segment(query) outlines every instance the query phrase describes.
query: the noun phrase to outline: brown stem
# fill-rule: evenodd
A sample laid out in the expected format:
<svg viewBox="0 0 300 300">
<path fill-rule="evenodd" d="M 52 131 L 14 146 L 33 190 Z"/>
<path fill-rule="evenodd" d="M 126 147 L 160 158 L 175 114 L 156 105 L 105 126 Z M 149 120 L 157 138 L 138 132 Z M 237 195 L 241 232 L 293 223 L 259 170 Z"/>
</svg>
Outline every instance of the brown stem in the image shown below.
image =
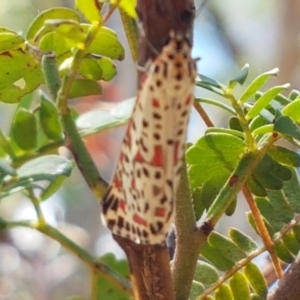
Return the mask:
<svg viewBox="0 0 300 300">
<path fill-rule="evenodd" d="M 262 239 L 265 246 L 269 253 L 272 260 L 272 262 L 278 278 L 282 278 L 283 277 L 283 273 L 280 262 L 277 256 L 274 251 L 274 244 L 265 225 L 265 224 L 259 210 L 253 197 L 247 186 L 244 185 L 242 190 L 248 204 L 250 208 L 257 227 L 257 229 Z"/>
<path fill-rule="evenodd" d="M 138 0 L 137 5 L 137 10 L 142 26 L 144 32 L 141 33 L 140 42 L 139 65 L 144 66 L 149 59 L 153 59 L 166 43 L 171 29 L 187 32 L 192 36 L 193 23 L 195 14 L 194 0 Z"/>
<path fill-rule="evenodd" d="M 280 300 L 284 299 L 291 300 L 297 300 L 299 299 L 300 291 L 300 256 L 298 253 L 298 255 L 287 272 L 285 274 L 283 278 L 279 281 L 278 285 L 275 289 L 275 290 L 271 292 L 267 299 L 270 300 Z"/>
<path fill-rule="evenodd" d="M 194 107 L 208 128 L 209 127 L 215 127 L 212 121 L 200 103 L 195 101 L 194 103 Z"/>
<path fill-rule="evenodd" d="M 174 292 L 171 275 L 169 264 L 169 256 L 167 247 L 164 245 L 140 245 L 119 236 L 113 235 L 114 238 L 126 253 L 129 263 L 131 274 L 131 278 L 134 290 L 134 300 L 152 300 L 156 299 L 163 300 L 175 300 Z"/>
</svg>

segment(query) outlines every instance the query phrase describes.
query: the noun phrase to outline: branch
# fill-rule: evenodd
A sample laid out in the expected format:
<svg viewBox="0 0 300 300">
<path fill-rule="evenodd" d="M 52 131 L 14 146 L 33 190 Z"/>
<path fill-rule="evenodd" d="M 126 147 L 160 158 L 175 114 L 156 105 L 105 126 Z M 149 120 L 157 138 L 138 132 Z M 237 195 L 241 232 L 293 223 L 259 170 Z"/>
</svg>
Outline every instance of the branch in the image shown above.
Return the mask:
<svg viewBox="0 0 300 300">
<path fill-rule="evenodd" d="M 197 261 L 199 257 L 200 250 L 207 238 L 207 233 L 203 230 L 198 231 L 196 227 L 196 222 L 189 185 L 186 165 L 184 164 L 182 168 L 180 184 L 178 188 L 177 197 L 175 204 L 176 210 L 175 218 L 176 236 L 176 247 L 172 267 L 172 275 L 174 283 L 176 299 L 188 299 L 192 282 L 194 275 Z"/>
<path fill-rule="evenodd" d="M 37 230 L 52 238 L 58 242 L 66 249 L 70 251 L 77 256 L 92 270 L 96 272 L 116 286 L 116 287 L 130 295 L 132 294 L 132 289 L 130 283 L 125 279 L 111 269 L 107 266 L 98 261 L 90 254 L 59 231 L 55 228 L 47 224 L 40 225 L 37 221 L 10 221 L 1 219 L 2 224 L 8 229 L 18 227 L 26 227 Z"/>
<path fill-rule="evenodd" d="M 137 6 L 137 10 L 144 32 L 140 37 L 140 42 L 139 65 L 144 66 L 149 59 L 153 59 L 166 43 L 168 39 L 171 28 L 172 29 L 185 32 L 189 32 L 192 38 L 193 25 L 195 14 L 195 8 L 193 0 L 167 0 L 163 1 L 159 0 L 138 0 Z"/>
<path fill-rule="evenodd" d="M 298 254 L 295 260 L 291 265 L 289 269 L 285 274 L 283 278 L 279 281 L 278 285 L 275 289 L 275 290 L 271 292 L 267 299 L 270 300 L 280 300 L 284 299 L 291 300 L 297 300 L 299 299 L 300 291 L 300 285 L 298 284 L 300 281 L 300 254 Z"/>
</svg>

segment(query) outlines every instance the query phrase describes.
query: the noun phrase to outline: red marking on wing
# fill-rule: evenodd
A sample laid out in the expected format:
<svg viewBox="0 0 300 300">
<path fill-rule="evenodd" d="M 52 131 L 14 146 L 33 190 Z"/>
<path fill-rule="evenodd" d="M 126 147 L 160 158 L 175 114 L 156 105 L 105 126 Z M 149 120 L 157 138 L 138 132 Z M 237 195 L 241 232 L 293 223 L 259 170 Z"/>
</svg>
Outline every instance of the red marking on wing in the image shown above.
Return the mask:
<svg viewBox="0 0 300 300">
<path fill-rule="evenodd" d="M 114 186 L 119 190 L 120 190 L 122 186 L 122 182 L 118 176 L 115 176 L 113 182 Z"/>
<path fill-rule="evenodd" d="M 174 164 L 177 164 L 179 159 L 178 155 L 179 143 L 177 140 L 174 145 Z"/>
<path fill-rule="evenodd" d="M 192 98 L 191 95 L 189 95 L 186 100 L 185 103 L 186 105 L 190 104 Z"/>
<path fill-rule="evenodd" d="M 147 226 L 147 221 L 139 216 L 140 215 L 134 214 L 133 217 L 133 221 L 139 225 L 146 226 Z"/>
<path fill-rule="evenodd" d="M 134 189 L 136 188 L 136 183 L 134 179 L 132 179 L 131 182 L 131 188 Z"/>
<path fill-rule="evenodd" d="M 153 107 L 160 107 L 160 104 L 158 99 L 154 98 L 153 97 L 152 102 Z"/>
<path fill-rule="evenodd" d="M 135 157 L 135 161 L 140 163 L 144 162 L 144 159 L 140 152 L 141 151 L 138 151 Z"/>
<path fill-rule="evenodd" d="M 154 147 L 154 154 L 151 164 L 155 166 L 162 166 L 163 164 L 163 150 L 162 146 L 158 145 Z"/>
<path fill-rule="evenodd" d="M 166 212 L 166 208 L 164 207 L 157 207 L 155 210 L 155 216 L 162 217 L 164 217 Z"/>
<path fill-rule="evenodd" d="M 119 205 L 121 209 L 125 214 L 126 212 L 126 202 L 124 200 L 120 200 L 119 203 Z"/>
</svg>

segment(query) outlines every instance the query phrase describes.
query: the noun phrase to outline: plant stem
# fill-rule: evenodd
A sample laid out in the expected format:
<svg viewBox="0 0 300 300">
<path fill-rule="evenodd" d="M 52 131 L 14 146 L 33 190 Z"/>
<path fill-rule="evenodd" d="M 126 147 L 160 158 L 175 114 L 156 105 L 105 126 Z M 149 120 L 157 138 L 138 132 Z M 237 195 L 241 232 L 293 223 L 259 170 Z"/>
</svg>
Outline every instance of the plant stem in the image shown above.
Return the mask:
<svg viewBox="0 0 300 300">
<path fill-rule="evenodd" d="M 138 29 L 136 20 L 130 17 L 120 9 L 119 10 L 124 30 L 126 35 L 130 50 L 132 58 L 135 63 L 138 61 Z"/>
<path fill-rule="evenodd" d="M 251 193 L 246 185 L 244 185 L 242 189 L 245 198 L 250 208 L 258 231 L 260 235 L 265 246 L 269 253 L 275 270 L 278 278 L 280 279 L 283 277 L 283 273 L 280 262 L 274 250 L 274 244 L 265 225 L 265 224 L 259 210 L 253 197 Z"/>
<path fill-rule="evenodd" d="M 189 185 L 186 165 L 182 165 L 181 180 L 178 189 L 175 205 L 176 214 L 175 215 L 176 239 L 176 246 L 174 258 L 171 266 L 171 270 L 174 284 L 176 299 L 188 299 L 197 261 L 199 257 L 200 249 L 205 242 L 207 237 L 204 233 L 197 230 L 195 217 Z"/>
<path fill-rule="evenodd" d="M 84 44 L 77 48 L 74 55 L 70 69 L 63 79 L 59 90 L 58 90 L 60 79 L 56 64 L 52 57 L 47 59 L 47 55 L 43 60 L 43 71 L 50 90 L 52 95 L 57 97 L 57 103 L 63 125 L 66 138 L 75 160 L 83 176 L 98 199 L 101 199 L 106 190 L 107 184 L 101 177 L 96 167 L 90 154 L 86 148 L 82 139 L 77 129 L 68 106 L 68 96 L 82 59 L 86 56 L 86 50 L 93 40 L 102 24 L 96 24 L 91 26 L 91 27 L 87 34 Z"/>
<path fill-rule="evenodd" d="M 49 225 L 50 224 L 45 224 L 41 227 L 39 223 L 32 221 L 10 221 L 2 220 L 6 223 L 6 228 L 25 227 L 35 229 L 39 231 L 52 238 L 58 242 L 65 248 L 72 252 L 84 262 L 92 271 L 96 272 L 116 286 L 116 287 L 130 295 L 132 295 L 132 289 L 130 283 L 125 279 L 115 272 L 108 267 L 98 261 L 91 255 L 55 228 Z"/>
<path fill-rule="evenodd" d="M 199 114 L 202 119 L 208 128 L 209 127 L 214 127 L 214 125 L 210 118 L 199 102 L 194 101 L 194 107 Z"/>
<path fill-rule="evenodd" d="M 45 53 L 42 57 L 41 64 L 46 84 L 50 92 L 51 97 L 53 102 L 54 101 L 55 101 L 57 97 L 58 92 L 61 85 L 61 81 L 60 79 L 58 70 L 57 65 L 56 57 L 55 53 L 51 52 L 48 53 Z"/>
<path fill-rule="evenodd" d="M 245 115 L 242 108 L 238 103 L 234 96 L 230 93 L 225 93 L 226 99 L 227 97 L 230 101 L 232 105 L 232 106 L 236 112 L 238 118 L 241 126 L 243 130 L 245 137 L 245 141 L 247 146 L 250 150 L 251 152 L 256 150 L 257 148 L 256 143 L 253 137 L 250 129 L 248 125 L 248 121 L 246 120 Z"/>
<path fill-rule="evenodd" d="M 46 222 L 42 211 L 40 205 L 40 199 L 36 197 L 33 191 L 33 189 L 28 189 L 28 196 L 33 204 L 34 207 L 37 215 L 38 221 L 39 226 L 42 227 L 47 224 L 46 223 Z"/>
</svg>

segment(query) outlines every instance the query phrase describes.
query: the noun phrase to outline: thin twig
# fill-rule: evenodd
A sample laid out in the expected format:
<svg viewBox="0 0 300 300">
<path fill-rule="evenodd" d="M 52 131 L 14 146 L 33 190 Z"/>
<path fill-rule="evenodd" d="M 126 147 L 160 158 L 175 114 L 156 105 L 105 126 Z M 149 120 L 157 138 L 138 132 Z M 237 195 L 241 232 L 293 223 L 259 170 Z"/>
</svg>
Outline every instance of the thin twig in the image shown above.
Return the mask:
<svg viewBox="0 0 300 300">
<path fill-rule="evenodd" d="M 279 279 L 283 277 L 283 270 L 282 270 L 280 262 L 274 250 L 274 244 L 270 236 L 262 217 L 258 207 L 250 191 L 246 185 L 244 185 L 242 189 L 245 198 L 249 206 L 253 216 L 257 229 L 264 244 L 269 253 L 274 266 L 274 268 Z"/>
</svg>

